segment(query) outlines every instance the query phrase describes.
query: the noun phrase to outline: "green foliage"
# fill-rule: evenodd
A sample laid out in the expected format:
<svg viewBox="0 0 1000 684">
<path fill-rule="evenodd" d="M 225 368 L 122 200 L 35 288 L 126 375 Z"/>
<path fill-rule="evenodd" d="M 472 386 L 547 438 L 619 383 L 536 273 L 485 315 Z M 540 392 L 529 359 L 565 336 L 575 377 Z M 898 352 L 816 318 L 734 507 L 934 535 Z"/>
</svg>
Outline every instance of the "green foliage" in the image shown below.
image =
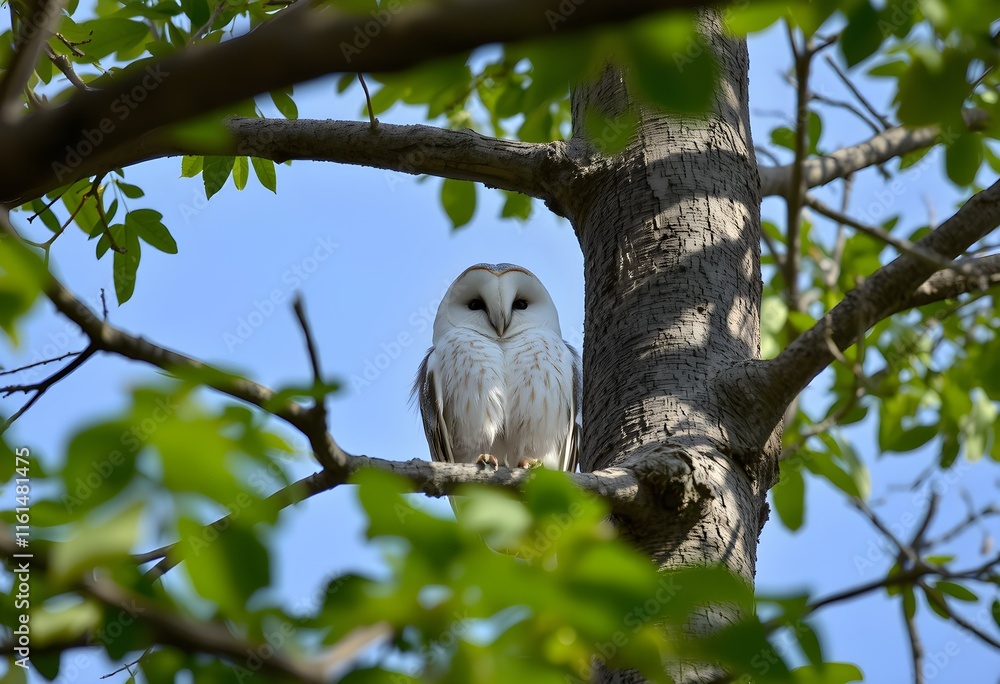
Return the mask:
<svg viewBox="0 0 1000 684">
<path fill-rule="evenodd" d="M 18 340 L 16 325 L 17 320 L 29 311 L 44 288 L 47 280 L 47 274 L 41 259 L 18 241 L 8 236 L 0 236 L 0 326 L 15 345 Z"/>
<path fill-rule="evenodd" d="M 288 483 L 281 464 L 293 448 L 246 407 L 205 405 L 195 387 L 238 380 L 229 374 L 206 371 L 167 385 L 134 389 L 121 412 L 75 430 L 62 460 L 31 464 L 40 497 L 31 504 L 38 552 L 49 562 L 33 580 L 33 643 L 39 647 L 84 639 L 116 661 L 134 660 L 160 638 L 140 622 L 123 633 L 119 614 L 80 590 L 87 578 L 106 576 L 165 614 L 217 623 L 254 645 L 288 632 L 281 653 L 316 657 L 361 626 L 389 625 L 390 641 L 375 659 L 347 673 L 342 681 L 587 681 L 596 659 L 664 682 L 662 662 L 680 657 L 719 662 L 740 681 L 842 684 L 863 677 L 854 665 L 827 662 L 806 596 L 754 598 L 742 581 L 717 568 L 691 568 L 663 575 L 613 534 L 604 505 L 571 487 L 559 474 L 537 471 L 521 499 L 490 489 L 469 488 L 459 521 L 425 512 L 403 482 L 382 472 L 361 472 L 356 478 L 371 541 L 385 551 L 385 573 L 377 578 L 348 574 L 330 579 L 320 607 L 303 617 L 274 600 L 272 537 L 280 500 L 266 497 Z M 807 492 L 826 486 L 859 503 L 872 496 L 868 466 L 856 455 L 846 426 L 868 419 L 882 456 L 912 459 L 932 451 L 941 470 L 984 459 L 1000 462 L 997 428 L 1000 394 L 1000 321 L 992 294 L 977 294 L 897 315 L 877 325 L 863 345 L 844 351 L 824 378 L 831 401 L 798 409 L 785 426 L 780 481 L 771 494 L 780 523 L 796 531 L 809 520 Z M 609 61 L 624 68 L 627 84 L 643 104 L 695 120 L 711 108 L 717 85 L 717 59 L 687 14 L 675 13 L 576 33 L 556 31 L 550 37 L 437 60 L 400 73 L 370 75 L 373 113 L 383 116 L 398 104 L 419 108 L 431 122 L 529 142 L 561 141 L 571 134 L 569 87 L 599 76 Z M 723 12 L 727 28 L 739 36 L 783 21 L 815 43 L 840 32 L 835 51 L 850 73 L 879 78 L 893 95 L 894 117 L 901 125 L 940 127 L 944 173 L 964 190 L 974 187 L 984 164 L 1000 173 L 997 48 L 984 19 L 999 15 L 995 1 L 909 2 L 743 2 Z M 213 44 L 270 19 L 284 3 L 183 0 L 149 3 L 102 0 L 88 8 L 71 1 L 49 46 L 95 88 L 197 42 Z M 796 241 L 805 306 L 788 307 L 780 264 L 789 249 L 785 228 L 765 220 L 763 232 L 776 251 L 765 253 L 761 356 L 773 357 L 897 254 L 884 242 L 813 216 L 802 219 Z M 157 208 L 137 206 L 147 192 L 118 171 L 69 183 L 21 206 L 15 218 L 37 215 L 48 240 L 72 225 L 94 241 L 97 259 L 110 252 L 115 289 L 120 305 L 133 295 L 144 246 L 175 255 L 179 244 Z M 232 182 L 238 192 L 250 186 L 250 167 L 262 187 L 277 192 L 275 162 L 241 154 L 228 157 L 223 115 L 259 117 L 273 106 L 286 120 L 298 118 L 297 92 L 289 86 L 157 133 L 201 154 L 181 158 L 180 176 L 198 178 L 209 200 Z M 46 256 L 5 236 L 0 239 L 0 328 L 16 344 L 20 323 L 47 286 Z M 921 584 L 891 582 L 885 590 L 908 618 L 928 611 L 949 620 L 953 607 L 992 599 L 965 578 L 945 574 Z M 149 682 L 171 682 L 185 670 L 195 682 L 233 681 L 229 661 L 160 646 L 142 657 L 139 667 Z M 641 135 L 642 118 L 635 110 L 609 115 L 591 108 L 576 125 L 598 155 L 619 156 Z M 471 222 L 482 194 L 469 181 L 446 179 L 440 189 L 441 205 L 455 230 Z M 175 541 L 170 558 L 182 562 L 168 587 L 143 577 L 130 553 Z M 57 106 L 76 95 L 76 88 L 44 58 L 29 82 Z M 681 639 L 682 627 L 706 605 L 733 611 L 733 624 L 718 633 Z M 812 101 L 805 131 L 807 157 L 821 156 L 832 139 L 826 108 Z M 324 400 L 337 384 L 282 387 L 267 408 Z M 528 219 L 533 201 L 526 195 L 504 191 L 501 218 Z M 869 221 L 902 239 L 918 239 L 928 231 L 880 214 Z M 888 179 L 938 158 L 918 149 L 881 169 Z M 780 125 L 762 135 L 786 160 L 795 149 L 795 130 Z M 771 641 L 790 632 L 803 667 L 793 669 Z M 352 74 L 345 74 L 336 88 L 368 118 Z M 50 681 L 60 675 L 59 657 L 39 655 L 32 663 Z M 992 122 L 982 130 L 968 130 L 962 113 L 975 106 Z M 12 449 L 0 442 L 4 482 L 14 477 Z M 367 0 L 333 3 L 363 16 L 377 6 Z M 0 70 L 9 68 L 13 35 L 6 33 L 0 53 Z M 921 562 L 947 570 L 952 556 L 928 554 Z M 0 599 L 2 624 L 14 624 L 9 594 Z M 1 682 L 25 681 L 19 668 L 12 667 Z M 992 616 L 1000 627 L 1000 601 L 991 601 Z M 225 525 L 205 525 L 228 514 Z"/>
</svg>

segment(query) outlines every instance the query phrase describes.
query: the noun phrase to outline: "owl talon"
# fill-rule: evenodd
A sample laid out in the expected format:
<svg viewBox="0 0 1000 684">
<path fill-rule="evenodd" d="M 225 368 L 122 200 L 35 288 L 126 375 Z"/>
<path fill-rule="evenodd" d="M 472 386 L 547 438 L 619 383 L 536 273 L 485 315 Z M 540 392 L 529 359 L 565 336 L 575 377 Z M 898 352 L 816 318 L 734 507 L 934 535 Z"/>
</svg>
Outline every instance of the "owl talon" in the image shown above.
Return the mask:
<svg viewBox="0 0 1000 684">
<path fill-rule="evenodd" d="M 498 459 L 494 455 L 490 454 L 480 454 L 476 462 L 477 465 L 484 468 L 488 465 L 492 466 L 494 470 L 498 469 L 499 465 Z"/>
<path fill-rule="evenodd" d="M 517 468 L 532 469 L 539 468 L 543 466 L 541 460 L 532 458 L 524 458 L 519 460 L 517 464 Z"/>
</svg>

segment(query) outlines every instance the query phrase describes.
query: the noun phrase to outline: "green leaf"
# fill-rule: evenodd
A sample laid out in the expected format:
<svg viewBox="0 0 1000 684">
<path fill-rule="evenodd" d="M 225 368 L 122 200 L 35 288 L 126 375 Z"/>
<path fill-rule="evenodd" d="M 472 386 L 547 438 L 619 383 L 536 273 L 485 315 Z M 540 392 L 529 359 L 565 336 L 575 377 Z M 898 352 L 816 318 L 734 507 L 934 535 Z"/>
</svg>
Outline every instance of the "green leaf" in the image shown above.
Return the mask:
<svg viewBox="0 0 1000 684">
<path fill-rule="evenodd" d="M 506 198 L 501 213 L 502 218 L 515 218 L 525 222 L 530 216 L 532 208 L 532 198 L 521 193 L 508 191 L 502 191 Z"/>
<path fill-rule="evenodd" d="M 949 595 L 959 600 L 969 602 L 974 602 L 978 600 L 977 595 L 964 586 L 948 581 L 937 581 L 936 588 L 945 594 Z"/>
<path fill-rule="evenodd" d="M 247 157 L 239 156 L 235 158 L 233 170 L 233 174 L 234 184 L 237 190 L 243 190 L 246 186 L 249 174 L 249 165 Z"/>
<path fill-rule="evenodd" d="M 942 52 L 923 52 L 916 54 L 910 67 L 900 79 L 897 97 L 898 105 L 897 113 L 903 124 L 912 127 L 939 123 L 945 125 L 947 135 L 964 129 L 961 114 L 962 106 L 971 89 L 966 77 L 968 69 L 968 58 L 949 47 Z"/>
<path fill-rule="evenodd" d="M 777 513 L 782 522 L 789 530 L 795 531 L 802 527 L 804 516 L 805 483 L 800 469 L 796 467 L 788 467 L 782 471 L 779 482 L 772 490 L 773 502 Z"/>
<path fill-rule="evenodd" d="M 41 198 L 37 198 L 31 201 L 31 208 L 33 212 L 37 214 L 45 226 L 54 233 L 61 229 L 61 223 L 54 213 Z"/>
<path fill-rule="evenodd" d="M 202 172 L 204 160 L 204 157 L 200 156 L 183 156 L 181 166 L 181 177 L 193 177 Z"/>
<path fill-rule="evenodd" d="M 206 198 L 210 198 L 223 188 L 233 169 L 235 162 L 235 157 L 231 156 L 205 156 L 204 161 L 203 178 L 206 194 Z"/>
<path fill-rule="evenodd" d="M 850 496 L 860 498 L 862 493 L 855 478 L 845 471 L 837 464 L 833 460 L 829 454 L 821 452 L 810 451 L 804 462 L 807 468 L 813 473 L 826 479 L 834 486 Z"/>
<path fill-rule="evenodd" d="M 904 612 L 907 619 L 913 619 L 916 612 L 916 600 L 912 585 L 904 585 L 901 590 Z"/>
<path fill-rule="evenodd" d="M 96 424 L 80 431 L 71 439 L 66 452 L 66 463 L 61 472 L 63 488 L 62 510 L 58 511 L 59 516 L 70 519 L 78 518 L 81 511 L 89 510 L 115 497 L 131 482 L 135 472 L 135 462 L 141 443 L 136 436 L 138 428 L 129 422 L 123 420 Z"/>
<path fill-rule="evenodd" d="M 950 612 L 941 590 L 928 585 L 924 589 L 924 593 L 930 608 L 940 617 L 950 621 Z"/>
<path fill-rule="evenodd" d="M 773 144 L 787 149 L 793 151 L 795 150 L 795 132 L 790 128 L 782 126 L 771 131 L 771 140 Z"/>
<path fill-rule="evenodd" d="M 178 252 L 177 244 L 162 221 L 162 213 L 149 209 L 140 209 L 129 212 L 126 216 L 125 225 L 127 230 L 133 231 L 145 242 L 155 248 L 166 253 L 174 254 Z"/>
<path fill-rule="evenodd" d="M 661 19 L 650 18 L 635 25 L 626 37 L 624 47 L 631 57 L 631 67 L 627 73 L 630 80 L 638 87 L 638 91 L 651 103 L 679 112 L 698 113 L 706 111 L 711 105 L 717 81 L 717 71 L 714 56 L 688 17 L 676 15 Z"/>
<path fill-rule="evenodd" d="M 476 204 L 476 188 L 473 182 L 445 178 L 443 182 L 441 192 L 441 200 L 443 208 L 451 221 L 453 229 L 457 229 L 469 223 L 474 215 Z"/>
<path fill-rule="evenodd" d="M 996 624 L 1000 627 L 1000 600 L 994 599 L 991 606 L 991 610 L 992 616 Z"/>
<path fill-rule="evenodd" d="M 245 615 L 250 597 L 258 590 L 270 584 L 270 560 L 267 550 L 251 529 L 239 524 L 232 524 L 221 532 L 194 521 L 182 518 L 178 525 L 182 548 L 180 555 L 184 559 L 193 585 L 200 595 L 216 603 L 227 615 L 236 616 Z"/>
<path fill-rule="evenodd" d="M 809 111 L 807 118 L 807 131 L 808 145 L 807 152 L 811 154 L 818 154 L 818 144 L 822 135 L 823 127 L 822 119 L 817 112 Z"/>
<path fill-rule="evenodd" d="M 76 526 L 74 535 L 64 542 L 57 542 L 52 545 L 49 561 L 48 573 L 54 581 L 60 584 L 72 582 L 92 568 L 127 558 L 137 539 L 138 527 L 142 511 L 142 505 L 136 505 L 96 525 L 85 521 Z"/>
<path fill-rule="evenodd" d="M 145 193 L 139 186 L 133 185 L 116 179 L 115 183 L 120 191 L 128 198 L 133 199 L 137 199 L 143 197 Z M 109 213 L 108 219 L 113 218 L 113 214 Z"/>
<path fill-rule="evenodd" d="M 277 109 L 287 119 L 293 120 L 298 118 L 298 110 L 296 104 L 290 96 L 290 88 L 289 91 L 271 91 L 270 96 Z"/>
<path fill-rule="evenodd" d="M 792 630 L 804 654 L 812 664 L 821 666 L 824 662 L 821 644 L 819 639 L 815 632 L 810 625 L 803 620 L 799 620 L 794 626 Z"/>
<path fill-rule="evenodd" d="M 263 187 L 276 193 L 276 175 L 274 162 L 270 160 L 262 159 L 255 157 L 251 157 L 250 160 L 257 178 Z"/>
<path fill-rule="evenodd" d="M 945 152 L 946 170 L 949 178 L 958 185 L 965 186 L 973 183 L 983 160 L 983 147 L 981 136 L 975 133 L 966 131 L 957 137 L 953 143 L 947 147 Z"/>
<path fill-rule="evenodd" d="M 17 321 L 29 311 L 45 286 L 48 278 L 48 274 L 40 258 L 17 239 L 4 235 L 0 237 L 0 326 L 15 345 L 19 344 L 16 326 Z"/>
<path fill-rule="evenodd" d="M 839 44 L 848 66 L 851 67 L 873 54 L 879 49 L 884 39 L 877 12 L 867 0 L 863 0 L 856 5 L 848 16 L 848 24 L 841 34 Z"/>
<path fill-rule="evenodd" d="M 863 681 L 864 676 L 861 670 L 855 665 L 847 663 L 831 662 L 826 662 L 821 665 L 810 665 L 794 669 L 791 673 L 796 684 L 846 684 Z"/>
<path fill-rule="evenodd" d="M 122 18 L 102 18 L 84 22 L 74 27 L 73 35 L 67 37 L 71 40 L 78 40 L 82 43 L 79 47 L 91 61 L 105 57 L 115 52 L 124 51 L 142 44 L 150 35 L 150 28 L 143 23 Z"/>
<path fill-rule="evenodd" d="M 119 305 L 123 304 L 131 298 L 134 292 L 138 266 L 141 258 L 141 250 L 138 236 L 132 231 L 123 231 L 123 244 L 118 244 L 126 251 L 122 252 L 115 251 L 113 258 L 113 273 L 116 295 Z"/>
</svg>

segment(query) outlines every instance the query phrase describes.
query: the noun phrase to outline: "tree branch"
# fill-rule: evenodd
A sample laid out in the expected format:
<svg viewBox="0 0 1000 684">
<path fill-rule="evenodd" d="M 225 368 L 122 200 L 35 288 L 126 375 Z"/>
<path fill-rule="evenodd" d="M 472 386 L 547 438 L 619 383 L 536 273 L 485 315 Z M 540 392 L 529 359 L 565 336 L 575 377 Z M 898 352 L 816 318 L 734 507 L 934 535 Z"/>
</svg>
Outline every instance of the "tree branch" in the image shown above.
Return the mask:
<svg viewBox="0 0 1000 684">
<path fill-rule="evenodd" d="M 366 468 L 393 473 L 409 480 L 415 491 L 437 498 L 453 495 L 466 485 L 485 485 L 520 491 L 533 475 L 533 469 L 482 466 L 477 464 L 436 462 L 417 459 L 398 461 L 361 456 L 350 456 L 343 475 L 321 470 L 271 494 L 266 500 L 283 509 L 346 483 L 354 473 Z M 681 495 L 668 500 L 660 497 L 641 482 L 641 478 L 633 469 L 617 467 L 588 473 L 566 473 L 569 480 L 578 487 L 602 497 L 617 515 L 626 516 L 655 515 L 665 507 L 677 509 L 688 504 Z M 184 559 L 169 554 L 176 547 L 174 543 L 135 556 L 137 562 L 144 563 L 161 559 L 147 574 L 154 579 L 160 577 Z M 682 490 L 690 480 L 691 470 L 680 458 L 666 466 L 658 476 L 661 480 L 674 480 Z M 204 527 L 222 532 L 230 526 L 229 516 L 225 516 Z"/>
<path fill-rule="evenodd" d="M 935 267 L 909 254 L 903 254 L 876 272 L 860 286 L 849 292 L 841 302 L 811 328 L 791 343 L 776 358 L 765 361 L 749 361 L 724 371 L 717 379 L 727 391 L 731 390 L 735 401 L 750 397 L 759 402 L 765 398 L 776 407 L 771 421 L 763 421 L 758 439 L 763 442 L 780 419 L 783 410 L 813 378 L 835 359 L 829 345 L 831 339 L 838 350 L 847 349 L 874 324 L 898 311 L 911 300 L 915 291 L 935 272 Z M 993 185 L 970 198 L 951 218 L 915 244 L 922 249 L 953 259 L 1000 224 L 1000 180 Z"/>
<path fill-rule="evenodd" d="M 268 646 L 243 640 L 235 636 L 223 625 L 214 622 L 190 619 L 183 615 L 165 610 L 147 598 L 118 584 L 112 580 L 99 574 L 86 574 L 77 581 L 76 588 L 81 592 L 116 610 L 122 610 L 151 626 L 161 642 L 174 645 L 186 651 L 215 654 L 238 663 L 245 663 L 250 655 L 256 655 L 264 668 L 270 672 L 292 677 L 296 681 L 319 684 L 327 681 L 319 665 L 296 662 Z M 0 534 L 0 551 L 11 563 L 19 550 L 5 527 Z M 35 549 L 31 562 L 32 568 L 45 569 L 46 556 Z"/>
<path fill-rule="evenodd" d="M 869 167 L 883 163 L 912 151 L 928 147 L 936 143 L 940 137 L 954 138 L 958 134 L 951 130 L 942 132 L 937 125 L 911 129 L 900 127 L 891 128 L 859 144 L 841 149 L 822 157 L 805 160 L 802 169 L 802 182 L 810 188 L 822 185 Z M 792 165 L 759 168 L 762 197 L 777 195 L 788 196 L 792 188 Z M 979 110 L 966 110 L 963 116 L 969 130 L 983 130 L 989 123 L 987 112 Z"/>
<path fill-rule="evenodd" d="M 894 247 L 902 253 L 907 253 L 922 260 L 939 269 L 948 269 L 954 266 L 951 260 L 945 258 L 938 254 L 922 249 L 910 241 L 897 238 L 881 227 L 866 224 L 830 207 L 814 197 L 806 195 L 805 204 L 819 213 L 835 221 L 839 224 L 852 227 Z"/>
<path fill-rule="evenodd" d="M 14 124 L 23 113 L 20 97 L 27 85 L 48 39 L 55 31 L 62 16 L 62 11 L 68 0 L 42 0 L 35 6 L 29 5 L 29 10 L 34 9 L 33 15 L 26 17 L 20 17 L 21 26 L 15 42 L 15 51 L 0 83 L 0 123 L 7 125 Z"/>
<path fill-rule="evenodd" d="M 1000 285 L 1000 254 L 973 259 L 964 259 L 956 262 L 964 267 L 959 271 L 950 269 L 936 272 L 917 288 L 913 295 L 900 306 L 898 312 L 957 297 L 962 294 L 986 290 Z"/>
<path fill-rule="evenodd" d="M 45 292 L 58 311 L 78 325 L 90 339 L 90 349 L 114 353 L 127 358 L 145 362 L 182 377 L 195 377 L 202 383 L 223 393 L 264 409 L 295 427 L 308 438 L 318 460 L 324 467 L 343 472 L 348 457 L 328 434 L 325 423 L 318 421 L 313 413 L 297 402 L 289 401 L 274 406 L 275 393 L 271 389 L 197 360 L 153 344 L 139 337 L 132 336 L 102 320 L 83 303 L 66 290 L 54 277 L 50 277 Z M 79 356 L 73 363 L 81 361 Z"/>
<path fill-rule="evenodd" d="M 467 129 L 457 131 L 424 125 L 396 125 L 380 123 L 376 128 L 365 122 L 318 120 L 261 119 L 232 117 L 221 122 L 230 135 L 208 148 L 178 141 L 176 136 L 157 131 L 120 147 L 111 154 L 87 157 L 61 180 L 68 182 L 157 158 L 180 155 L 245 155 L 281 162 L 292 160 L 324 161 L 360 165 L 412 174 L 427 174 L 441 177 L 481 182 L 489 186 L 522 193 L 545 200 L 556 213 L 563 214 L 559 197 L 571 185 L 567 179 L 580 172 L 580 164 L 571 153 L 571 143 L 556 142 L 544 144 L 495 139 Z M 26 196 L 34 197 L 48 189 L 44 183 L 25 190 Z"/>
<path fill-rule="evenodd" d="M 385 22 L 375 22 L 370 14 L 352 15 L 312 0 L 305 0 L 281 12 L 243 36 L 214 45 L 200 43 L 163 58 L 149 60 L 125 70 L 101 90 L 77 93 L 62 106 L 36 113 L 0 131 L 0 201 L 19 202 L 65 183 L 78 158 L 111 154 L 150 131 L 214 111 L 256 95 L 337 72 L 381 72 L 405 69 L 436 58 L 459 54 L 485 44 L 519 41 L 552 34 L 554 17 L 561 32 L 630 19 L 652 12 L 709 5 L 711 0 L 637 0 L 626 3 L 610 0 L 591 0 L 574 6 L 572 14 L 560 13 L 558 0 L 457 0 L 445 4 L 421 3 L 387 14 Z M 374 22 L 382 26 L 377 36 L 369 39 L 364 30 Z M 131 111 L 123 102 L 135 103 L 137 91 L 145 98 Z M 95 130 L 100 134 L 100 142 L 90 142 Z"/>
</svg>

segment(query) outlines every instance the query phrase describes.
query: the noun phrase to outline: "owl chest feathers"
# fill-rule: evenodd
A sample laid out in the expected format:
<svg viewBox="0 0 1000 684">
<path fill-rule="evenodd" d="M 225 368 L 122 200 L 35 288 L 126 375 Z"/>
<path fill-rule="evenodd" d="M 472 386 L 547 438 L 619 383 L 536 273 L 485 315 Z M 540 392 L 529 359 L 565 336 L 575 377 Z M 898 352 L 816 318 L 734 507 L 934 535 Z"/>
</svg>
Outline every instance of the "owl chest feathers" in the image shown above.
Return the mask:
<svg viewBox="0 0 1000 684">
<path fill-rule="evenodd" d="M 434 349 L 436 373 L 442 394 L 444 417 L 450 435 L 455 459 L 459 461 L 473 461 L 481 453 L 490 453 L 511 467 L 523 458 L 539 458 L 549 467 L 559 467 L 559 460 L 565 448 L 568 429 L 573 423 L 572 407 L 573 360 L 570 352 L 558 334 L 544 330 L 526 331 L 506 339 L 493 339 L 469 330 L 457 329 L 446 335 Z"/>
</svg>

